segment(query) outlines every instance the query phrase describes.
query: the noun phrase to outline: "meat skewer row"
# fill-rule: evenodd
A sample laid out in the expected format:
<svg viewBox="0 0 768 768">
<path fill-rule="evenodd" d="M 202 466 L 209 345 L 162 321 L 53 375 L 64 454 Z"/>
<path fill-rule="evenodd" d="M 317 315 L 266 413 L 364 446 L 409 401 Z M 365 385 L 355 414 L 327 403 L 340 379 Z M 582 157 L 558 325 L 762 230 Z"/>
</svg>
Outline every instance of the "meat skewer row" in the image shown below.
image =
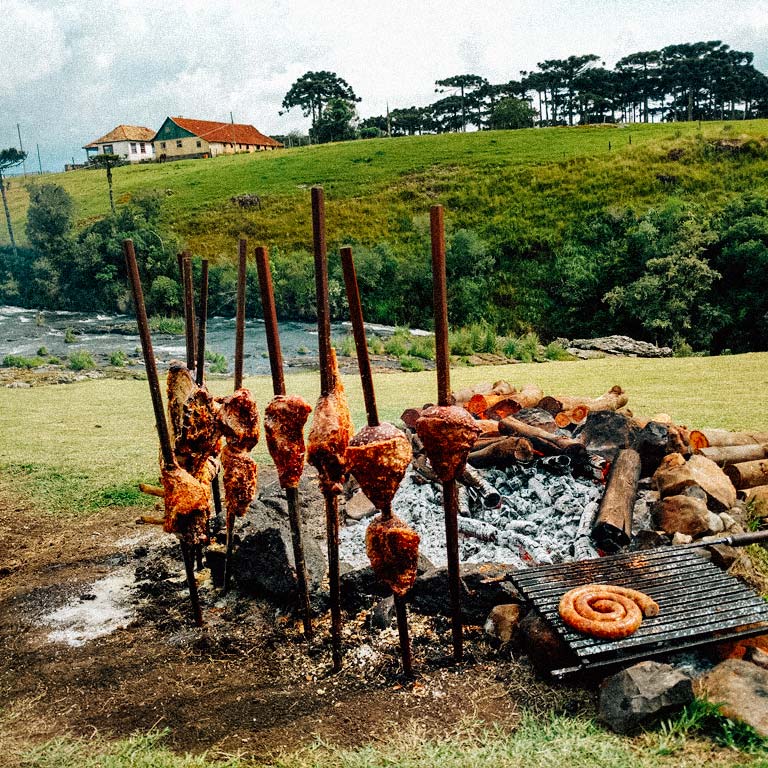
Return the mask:
<svg viewBox="0 0 768 768">
<path fill-rule="evenodd" d="M 561 599 L 558 608 L 560 616 L 567 625 L 577 631 L 597 638 L 614 640 L 627 637 L 635 632 L 640 626 L 644 617 L 653 617 L 659 614 L 659 606 L 652 598 L 641 592 L 632 589 L 609 585 L 597 584 L 589 584 L 572 589 L 565 593 Z"/>
<path fill-rule="evenodd" d="M 306 640 L 311 641 L 313 636 L 308 577 L 304 552 L 302 527 L 299 509 L 299 483 L 303 471 L 306 451 L 303 430 L 312 407 L 304 400 L 296 395 L 286 395 L 282 356 L 272 280 L 267 249 L 258 245 L 255 252 L 273 386 L 274 397 L 265 410 L 265 419 L 264 423 L 268 449 L 277 469 L 281 487 L 285 489 L 287 502 L 297 583 L 298 599 Z"/>
<path fill-rule="evenodd" d="M 412 459 L 412 445 L 403 433 L 391 424 L 379 422 L 359 291 L 351 248 L 341 248 L 341 258 L 365 404 L 368 424 L 351 439 L 346 454 L 348 467 L 357 480 L 362 490 L 380 513 L 369 525 L 366 532 L 366 550 L 373 569 L 379 579 L 391 588 L 394 595 L 404 674 L 410 678 L 413 674 L 411 649 L 409 640 L 405 595 L 413 586 L 417 573 L 419 535 L 392 513 L 392 501 Z"/>
</svg>

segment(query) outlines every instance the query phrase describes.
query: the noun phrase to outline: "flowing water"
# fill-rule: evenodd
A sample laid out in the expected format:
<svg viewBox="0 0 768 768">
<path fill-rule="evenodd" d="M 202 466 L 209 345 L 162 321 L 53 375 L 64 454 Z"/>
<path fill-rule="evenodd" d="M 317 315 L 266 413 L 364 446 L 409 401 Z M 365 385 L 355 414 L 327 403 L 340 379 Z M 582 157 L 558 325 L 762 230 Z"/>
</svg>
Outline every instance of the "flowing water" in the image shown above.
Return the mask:
<svg viewBox="0 0 768 768">
<path fill-rule="evenodd" d="M 34 357 L 42 346 L 48 354 L 62 358 L 78 350 L 87 350 L 99 364 L 107 362 L 110 354 L 119 350 L 130 358 L 140 356 L 140 342 L 133 318 L 129 316 L 26 309 L 10 306 L 0 306 L 0 361 L 7 355 Z M 311 367 L 317 364 L 317 331 L 314 324 L 298 322 L 280 323 L 280 339 L 285 364 L 289 367 Z M 246 324 L 244 367 L 246 374 L 266 374 L 270 372 L 264 323 L 260 320 L 248 320 Z M 207 324 L 206 349 L 226 356 L 229 373 L 234 369 L 235 318 L 212 317 Z M 156 358 L 163 363 L 175 358 L 184 360 L 185 356 L 184 337 L 176 335 L 153 333 L 153 346 Z M 350 332 L 347 324 L 332 324 L 333 339 L 341 339 Z M 394 329 L 383 326 L 372 329 L 380 335 L 391 333 Z M 69 343 L 64 340 L 75 339 Z"/>
</svg>

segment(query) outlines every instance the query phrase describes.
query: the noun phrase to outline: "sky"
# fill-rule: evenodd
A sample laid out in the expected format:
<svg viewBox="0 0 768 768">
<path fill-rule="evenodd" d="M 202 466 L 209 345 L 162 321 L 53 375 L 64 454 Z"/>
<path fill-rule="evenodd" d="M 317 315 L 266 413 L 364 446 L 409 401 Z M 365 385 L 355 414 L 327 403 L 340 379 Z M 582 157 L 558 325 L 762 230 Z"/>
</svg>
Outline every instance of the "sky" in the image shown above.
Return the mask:
<svg viewBox="0 0 768 768">
<path fill-rule="evenodd" d="M 17 123 L 28 157 L 27 170 L 37 170 L 37 144 L 44 170 L 61 170 L 65 162 L 84 160 L 82 146 L 124 123 L 158 129 L 167 115 L 228 121 L 231 111 L 236 122 L 249 123 L 268 135 L 308 130 L 309 122 L 297 108 L 280 115 L 282 99 L 296 79 L 309 70 L 330 70 L 347 80 L 361 100 L 357 107 L 360 117 L 384 114 L 387 107 L 425 106 L 436 99 L 435 80 L 472 72 L 498 84 L 515 78 L 542 60 L 594 53 L 609 67 L 628 53 L 701 40 L 721 40 L 737 50 L 753 51 L 757 68 L 768 74 L 768 2 L 764 0 L 455 0 L 257 0 L 177 0 L 173 2 L 153 0 L 0 0 L 0 148 L 18 145 Z"/>
</svg>

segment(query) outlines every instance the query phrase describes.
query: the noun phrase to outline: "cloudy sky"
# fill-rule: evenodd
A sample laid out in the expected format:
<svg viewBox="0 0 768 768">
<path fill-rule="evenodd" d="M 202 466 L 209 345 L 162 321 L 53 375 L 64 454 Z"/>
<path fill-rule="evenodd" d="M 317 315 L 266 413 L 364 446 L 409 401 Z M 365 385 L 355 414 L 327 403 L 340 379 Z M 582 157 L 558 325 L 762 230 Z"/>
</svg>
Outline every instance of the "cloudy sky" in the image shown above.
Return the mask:
<svg viewBox="0 0 768 768">
<path fill-rule="evenodd" d="M 361 117 L 385 113 L 386 106 L 424 105 L 435 99 L 434 80 L 457 74 L 476 73 L 502 83 L 546 59 L 589 53 L 600 55 L 608 67 L 628 53 L 659 48 L 672 43 L 719 39 L 737 49 L 754 51 L 756 67 L 768 73 L 768 3 L 764 0 L 383 0 L 240 0 L 110 0 L 0 0 L 0 148 L 18 145 L 17 122 L 31 160 L 39 143 L 44 169 L 60 170 L 66 160 L 84 158 L 83 145 L 124 122 L 158 128 L 167 114 L 227 121 L 231 110 L 237 122 L 253 123 L 262 132 L 283 134 L 295 129 L 305 131 L 309 124 L 298 108 L 280 117 L 281 100 L 294 81 L 307 70 L 330 70 L 345 78 L 362 99 L 357 108 Z"/>
</svg>

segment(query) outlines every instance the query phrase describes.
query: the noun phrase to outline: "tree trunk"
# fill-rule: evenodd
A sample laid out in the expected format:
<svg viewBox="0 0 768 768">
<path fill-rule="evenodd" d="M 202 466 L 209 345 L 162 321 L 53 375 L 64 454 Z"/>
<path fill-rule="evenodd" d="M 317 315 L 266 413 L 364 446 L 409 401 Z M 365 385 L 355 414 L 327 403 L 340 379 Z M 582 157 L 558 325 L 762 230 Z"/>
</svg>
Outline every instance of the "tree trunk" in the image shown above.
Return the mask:
<svg viewBox="0 0 768 768">
<path fill-rule="evenodd" d="M 639 454 L 632 449 L 623 449 L 619 453 L 613 465 L 593 530 L 593 537 L 602 550 L 609 552 L 615 552 L 630 543 L 634 507 L 641 470 L 641 460 Z"/>
<path fill-rule="evenodd" d="M 106 172 L 109 191 L 109 198 L 111 210 L 113 215 L 117 214 L 116 213 L 114 202 L 113 192 L 112 177 L 111 167 L 108 164 L 106 167 Z"/>
<path fill-rule="evenodd" d="M 7 201 L 3 175 L 0 171 L 0 193 L 2 197 L 3 204 L 6 218 L 9 237 L 14 256 L 17 260 L 18 256 L 17 248 L 14 236 L 13 231 L 10 213 Z"/>
</svg>

